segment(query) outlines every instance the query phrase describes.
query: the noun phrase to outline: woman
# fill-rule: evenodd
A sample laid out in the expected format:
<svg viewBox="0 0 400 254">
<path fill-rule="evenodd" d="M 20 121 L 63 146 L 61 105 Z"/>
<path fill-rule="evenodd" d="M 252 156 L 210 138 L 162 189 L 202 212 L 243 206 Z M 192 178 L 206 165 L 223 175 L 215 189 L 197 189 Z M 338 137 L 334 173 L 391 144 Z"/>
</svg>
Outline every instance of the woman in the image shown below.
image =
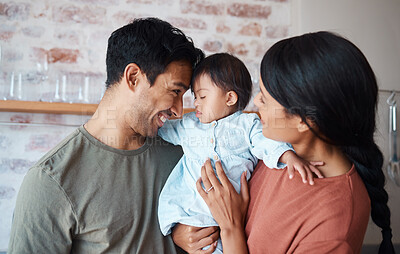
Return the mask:
<svg viewBox="0 0 400 254">
<path fill-rule="evenodd" d="M 225 253 L 340 253 L 359 253 L 361 248 L 368 222 L 370 211 L 373 220 L 382 230 L 383 240 L 378 253 L 394 253 L 390 223 L 390 211 L 387 205 L 388 196 L 384 188 L 385 179 L 382 170 L 383 157 L 373 139 L 378 88 L 374 74 L 364 55 L 356 46 L 346 39 L 328 32 L 317 32 L 282 40 L 271 47 L 265 54 L 261 64 L 261 73 L 260 92 L 255 99 L 263 124 L 263 135 L 268 138 L 291 143 L 298 155 L 309 161 L 325 161 L 324 165 L 318 167 L 325 178 L 315 180 L 315 186 L 304 185 L 298 175 L 291 180 L 285 177 L 285 170 L 281 171 L 268 169 L 260 162 L 249 183 L 249 193 L 244 176 L 242 179 L 241 194 L 237 194 L 226 178 L 220 164 L 216 164 L 217 179 L 209 162 L 202 167 L 202 175 L 197 184 L 198 190 L 209 207 L 220 228 L 220 233 Z M 184 249 L 191 251 L 187 246 L 198 246 L 189 242 L 197 242 L 199 238 L 204 245 L 215 238 L 214 228 L 208 231 L 209 237 L 203 238 L 206 232 L 192 229 L 185 226 L 178 226 L 174 233 L 174 241 Z M 190 241 L 181 235 L 189 231 L 196 233 L 185 235 Z M 250 194 L 249 208 L 246 217 L 246 210 Z"/>
</svg>

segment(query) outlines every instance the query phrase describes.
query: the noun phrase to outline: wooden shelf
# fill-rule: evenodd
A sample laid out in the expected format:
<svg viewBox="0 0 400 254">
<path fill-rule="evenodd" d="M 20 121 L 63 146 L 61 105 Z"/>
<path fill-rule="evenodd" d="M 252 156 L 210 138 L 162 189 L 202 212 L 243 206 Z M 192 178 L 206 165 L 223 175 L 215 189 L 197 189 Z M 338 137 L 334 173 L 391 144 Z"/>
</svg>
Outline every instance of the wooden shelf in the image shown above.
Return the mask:
<svg viewBox="0 0 400 254">
<path fill-rule="evenodd" d="M 5 100 L 7 101 L 0 101 L 0 112 L 16 112 L 37 113 L 60 114 L 86 115 L 93 115 L 97 108 L 97 104 L 68 103 L 50 102 L 26 101 Z"/>
<path fill-rule="evenodd" d="M 36 113 L 59 114 L 86 115 L 93 115 L 97 108 L 98 104 L 69 103 L 49 102 L 27 101 L 4 100 L 0 100 L 0 112 L 13 112 Z M 184 114 L 194 111 L 194 108 L 184 108 L 183 111 Z M 253 112 L 245 111 L 248 113 L 259 113 L 257 112 Z"/>
<path fill-rule="evenodd" d="M 0 100 L 0 112 L 13 112 L 36 113 L 59 114 L 87 115 L 93 115 L 97 108 L 98 104 L 69 103 L 50 102 L 28 101 L 4 100 Z M 189 108 L 184 108 L 184 114 L 192 111 L 195 109 Z"/>
</svg>

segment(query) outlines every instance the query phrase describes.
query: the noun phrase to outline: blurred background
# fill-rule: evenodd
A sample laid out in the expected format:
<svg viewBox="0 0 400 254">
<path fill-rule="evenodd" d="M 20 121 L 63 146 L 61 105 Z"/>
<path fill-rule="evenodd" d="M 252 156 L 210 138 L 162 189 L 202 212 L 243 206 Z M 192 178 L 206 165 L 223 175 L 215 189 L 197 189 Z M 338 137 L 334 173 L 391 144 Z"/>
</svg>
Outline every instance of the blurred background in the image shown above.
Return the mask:
<svg viewBox="0 0 400 254">
<path fill-rule="evenodd" d="M 105 89 L 105 60 L 107 40 L 111 32 L 135 18 L 154 16 L 167 21 L 184 31 L 207 55 L 219 52 L 230 52 L 242 60 L 250 71 L 254 84 L 253 95 L 258 92 L 259 64 L 265 52 L 273 43 L 284 38 L 312 31 L 327 30 L 340 33 L 360 47 L 370 62 L 376 74 L 380 88 L 376 139 L 385 156 L 385 174 L 394 154 L 400 154 L 391 146 L 395 132 L 389 132 L 390 119 L 389 111 L 396 113 L 395 103 L 399 101 L 400 89 L 400 0 L 336 0 L 248 0 L 244 1 L 226 0 L 62 0 L 55 1 L 47 0 L 38 1 L 28 0 L 0 0 L 0 112 L 0 180 L 0 251 L 6 252 L 16 196 L 23 177 L 30 166 L 78 126 L 86 122 L 91 115 L 39 113 L 11 112 L 16 110 L 7 109 L 6 102 L 17 101 L 17 106 L 28 100 L 42 104 L 50 102 L 98 104 Z M 400 244 L 400 189 L 394 182 L 400 183 L 399 172 L 390 167 L 386 188 L 390 197 L 389 205 L 392 211 L 392 224 L 394 239 L 398 249 Z M 381 238 L 379 229 L 370 221 L 364 244 L 363 253 L 375 253 Z M 193 98 L 189 91 L 184 97 L 184 108 L 193 108 Z M 257 111 L 252 101 L 246 110 Z"/>
</svg>

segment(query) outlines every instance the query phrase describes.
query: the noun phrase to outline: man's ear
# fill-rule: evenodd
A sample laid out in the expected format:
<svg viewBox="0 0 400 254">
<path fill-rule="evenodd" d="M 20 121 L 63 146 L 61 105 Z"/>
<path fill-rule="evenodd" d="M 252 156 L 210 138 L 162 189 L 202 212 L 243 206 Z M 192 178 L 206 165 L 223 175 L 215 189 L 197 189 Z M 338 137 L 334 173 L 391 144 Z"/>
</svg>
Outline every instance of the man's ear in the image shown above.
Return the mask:
<svg viewBox="0 0 400 254">
<path fill-rule="evenodd" d="M 138 79 L 141 73 L 141 70 L 138 65 L 134 63 L 129 63 L 125 68 L 123 76 L 126 82 L 126 84 L 128 87 L 128 89 L 133 90 L 135 89 L 138 82 Z"/>
<path fill-rule="evenodd" d="M 238 100 L 238 96 L 237 96 L 236 92 L 232 91 L 230 91 L 226 93 L 226 105 L 230 107 L 231 106 L 235 105 L 236 104 Z"/>
</svg>

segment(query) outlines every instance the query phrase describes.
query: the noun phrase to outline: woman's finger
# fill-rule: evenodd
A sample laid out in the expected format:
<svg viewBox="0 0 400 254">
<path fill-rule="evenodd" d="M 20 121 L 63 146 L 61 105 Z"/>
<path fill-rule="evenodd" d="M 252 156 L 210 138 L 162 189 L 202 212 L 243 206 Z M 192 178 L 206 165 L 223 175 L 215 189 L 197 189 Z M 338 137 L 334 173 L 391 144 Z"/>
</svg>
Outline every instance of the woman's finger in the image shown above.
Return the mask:
<svg viewBox="0 0 400 254">
<path fill-rule="evenodd" d="M 208 194 L 203 188 L 201 185 L 201 180 L 202 182 L 201 178 L 199 178 L 196 183 L 196 187 L 198 192 L 203 199 L 206 203 L 208 205 L 209 205 L 208 198 L 207 194 Z"/>
<path fill-rule="evenodd" d="M 244 171 L 241 176 L 241 189 L 240 193 L 243 199 L 246 203 L 249 202 L 249 198 L 250 198 L 248 186 L 247 177 L 247 171 Z"/>
<path fill-rule="evenodd" d="M 206 167 L 208 161 L 209 163 L 209 159 L 207 159 L 207 160 L 203 166 L 202 165 L 201 172 L 201 179 L 204 187 L 206 191 L 210 189 L 213 186 L 209 179 L 209 178 L 206 171 L 207 171 Z"/>
<path fill-rule="evenodd" d="M 213 189 L 219 188 L 221 184 L 220 183 L 216 176 L 212 166 L 211 163 L 212 162 L 208 159 L 204 165 L 206 174 L 207 176 L 207 180 L 208 180 L 210 184 L 210 188 L 212 186 L 215 188 Z M 203 182 L 204 184 L 204 179 Z"/>
<path fill-rule="evenodd" d="M 232 185 L 231 184 L 224 171 L 222 166 L 221 161 L 217 161 L 215 164 L 217 175 L 221 183 L 224 187 L 228 187 Z"/>
</svg>

